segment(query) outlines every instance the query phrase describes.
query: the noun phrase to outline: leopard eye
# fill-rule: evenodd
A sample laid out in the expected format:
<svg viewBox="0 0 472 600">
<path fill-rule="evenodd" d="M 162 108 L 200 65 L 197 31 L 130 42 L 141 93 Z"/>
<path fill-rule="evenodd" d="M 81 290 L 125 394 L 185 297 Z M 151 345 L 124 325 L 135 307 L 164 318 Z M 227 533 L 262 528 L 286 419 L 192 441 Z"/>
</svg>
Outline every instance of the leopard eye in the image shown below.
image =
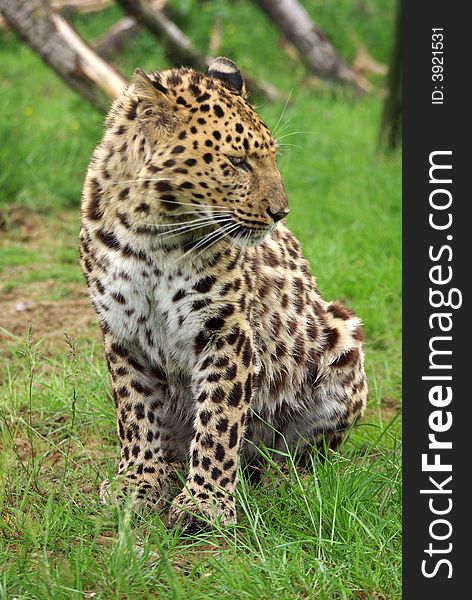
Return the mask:
<svg viewBox="0 0 472 600">
<path fill-rule="evenodd" d="M 233 165 L 243 170 L 248 172 L 252 170 L 250 165 L 249 164 L 243 157 L 229 156 L 228 157 L 228 158 Z"/>
</svg>

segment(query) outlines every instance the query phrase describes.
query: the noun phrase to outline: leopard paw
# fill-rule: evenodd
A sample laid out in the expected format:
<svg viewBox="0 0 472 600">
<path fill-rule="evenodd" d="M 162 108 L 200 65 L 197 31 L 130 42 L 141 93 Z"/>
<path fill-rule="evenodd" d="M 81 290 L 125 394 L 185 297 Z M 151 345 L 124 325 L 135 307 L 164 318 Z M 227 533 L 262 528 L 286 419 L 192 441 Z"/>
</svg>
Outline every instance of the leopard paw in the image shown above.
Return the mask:
<svg viewBox="0 0 472 600">
<path fill-rule="evenodd" d="M 133 474 L 124 474 L 116 476 L 111 483 L 107 478 L 101 483 L 99 494 L 101 504 L 122 505 L 127 499 L 131 499 L 132 505 L 134 509 L 143 510 L 158 510 L 164 507 L 167 499 L 167 486 L 159 481 L 140 478 Z"/>
<path fill-rule="evenodd" d="M 213 494 L 209 494 L 205 492 L 198 493 L 193 497 L 186 488 L 173 501 L 170 508 L 168 520 L 168 527 L 172 527 L 177 526 L 187 533 L 194 533 L 198 531 L 211 529 L 212 525 L 217 524 L 224 526 L 228 526 L 236 524 L 237 520 L 234 499 L 226 494 L 219 492 Z"/>
</svg>

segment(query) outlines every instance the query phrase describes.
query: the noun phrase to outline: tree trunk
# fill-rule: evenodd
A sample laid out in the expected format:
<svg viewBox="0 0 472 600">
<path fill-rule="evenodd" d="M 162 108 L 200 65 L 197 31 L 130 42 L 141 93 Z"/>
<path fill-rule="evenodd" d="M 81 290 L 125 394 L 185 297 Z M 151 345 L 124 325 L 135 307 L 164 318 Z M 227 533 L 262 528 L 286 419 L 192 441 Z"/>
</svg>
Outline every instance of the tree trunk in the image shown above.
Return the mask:
<svg viewBox="0 0 472 600">
<path fill-rule="evenodd" d="M 152 33 L 167 45 L 169 54 L 172 62 L 194 68 L 205 72 L 214 59 L 197 51 L 188 37 L 180 30 L 178 26 L 160 11 L 155 9 L 147 0 L 116 0 L 126 12 L 132 15 Z M 278 101 L 283 99 L 283 94 L 269 83 L 256 79 L 250 76 L 244 76 L 249 90 L 261 95 L 272 101 Z"/>
<path fill-rule="evenodd" d="M 302 60 L 312 73 L 339 83 L 351 85 L 357 92 L 364 92 L 370 90 L 370 85 L 362 76 L 358 74 L 339 57 L 331 44 L 319 27 L 312 21 L 303 6 L 296 0 L 254 0 L 278 27 L 285 36 L 297 49 Z"/>
<path fill-rule="evenodd" d="M 384 149 L 388 152 L 394 150 L 398 145 L 401 139 L 402 107 L 402 0 L 397 0 L 397 12 L 393 44 L 389 68 L 388 83 L 388 93 L 384 103 L 379 134 L 378 145 L 378 149 Z"/>
<path fill-rule="evenodd" d="M 100 92 L 111 98 L 118 96 L 127 85 L 126 79 L 94 52 L 65 19 L 56 13 L 45 0 L 0 0 L 0 11 L 8 23 L 34 52 L 38 54 L 69 86 L 81 95 L 100 111 L 106 108 L 107 103 Z"/>
</svg>

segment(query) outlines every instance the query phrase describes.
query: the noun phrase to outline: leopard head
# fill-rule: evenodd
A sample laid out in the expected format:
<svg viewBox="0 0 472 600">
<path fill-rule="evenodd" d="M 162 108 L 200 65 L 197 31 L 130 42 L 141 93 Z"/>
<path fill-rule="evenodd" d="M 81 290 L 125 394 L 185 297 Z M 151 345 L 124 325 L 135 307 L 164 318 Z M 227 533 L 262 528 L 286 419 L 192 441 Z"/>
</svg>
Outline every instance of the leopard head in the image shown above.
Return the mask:
<svg viewBox="0 0 472 600">
<path fill-rule="evenodd" d="M 150 227 L 180 224 L 182 235 L 201 235 L 209 229 L 218 230 L 237 244 L 256 245 L 288 214 L 287 197 L 276 161 L 276 143 L 268 129 L 246 99 L 245 83 L 237 66 L 227 58 L 217 58 L 210 66 L 207 74 L 184 68 L 146 74 L 138 69 L 124 97 L 115 104 L 107 120 L 108 133 L 103 143 L 106 147 L 115 141 L 115 147 L 124 140 L 121 153 L 109 158 L 108 173 L 115 186 L 115 194 L 110 206 L 131 227 Z"/>
</svg>

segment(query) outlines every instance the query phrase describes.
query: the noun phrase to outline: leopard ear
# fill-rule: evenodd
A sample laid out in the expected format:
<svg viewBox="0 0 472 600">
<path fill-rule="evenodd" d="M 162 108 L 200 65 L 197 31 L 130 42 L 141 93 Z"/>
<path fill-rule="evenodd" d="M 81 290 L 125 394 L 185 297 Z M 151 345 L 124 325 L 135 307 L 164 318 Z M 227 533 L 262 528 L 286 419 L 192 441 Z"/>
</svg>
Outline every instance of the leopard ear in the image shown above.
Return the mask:
<svg viewBox="0 0 472 600">
<path fill-rule="evenodd" d="M 225 57 L 218 57 L 212 62 L 208 68 L 208 74 L 212 77 L 221 80 L 228 88 L 237 93 L 244 96 L 246 93 L 245 83 L 240 70 L 234 62 Z"/>
<path fill-rule="evenodd" d="M 151 78 L 139 68 L 135 70 L 132 82 L 134 87 L 134 91 L 139 101 L 137 111 L 137 115 L 140 122 L 146 126 L 153 123 L 160 129 L 170 132 L 173 128 L 177 119 L 178 106 L 167 95 L 167 88 L 161 84 L 158 74 Z"/>
<path fill-rule="evenodd" d="M 153 80 L 143 71 L 141 69 L 137 68 L 134 73 L 132 81 L 134 86 L 134 90 L 143 107 L 150 108 L 157 106 L 164 108 L 173 109 L 175 103 L 167 96 L 167 88 L 160 83 L 159 74 L 155 74 Z"/>
</svg>

